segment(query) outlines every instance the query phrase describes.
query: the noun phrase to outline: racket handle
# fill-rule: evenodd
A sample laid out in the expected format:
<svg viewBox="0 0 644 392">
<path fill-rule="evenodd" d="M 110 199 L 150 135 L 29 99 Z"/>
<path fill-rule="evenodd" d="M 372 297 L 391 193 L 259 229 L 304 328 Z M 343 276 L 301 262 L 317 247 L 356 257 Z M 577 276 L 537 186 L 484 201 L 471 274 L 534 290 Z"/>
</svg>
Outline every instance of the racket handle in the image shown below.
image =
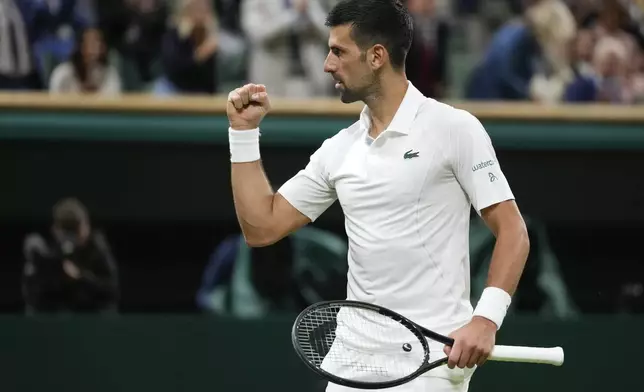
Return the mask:
<svg viewBox="0 0 644 392">
<path fill-rule="evenodd" d="M 493 350 L 489 358 L 489 359 L 494 361 L 517 362 L 531 363 L 548 364 L 556 366 L 561 366 L 564 361 L 564 350 L 560 347 L 554 347 L 548 348 L 534 347 L 512 346 L 496 345 Z"/>
</svg>

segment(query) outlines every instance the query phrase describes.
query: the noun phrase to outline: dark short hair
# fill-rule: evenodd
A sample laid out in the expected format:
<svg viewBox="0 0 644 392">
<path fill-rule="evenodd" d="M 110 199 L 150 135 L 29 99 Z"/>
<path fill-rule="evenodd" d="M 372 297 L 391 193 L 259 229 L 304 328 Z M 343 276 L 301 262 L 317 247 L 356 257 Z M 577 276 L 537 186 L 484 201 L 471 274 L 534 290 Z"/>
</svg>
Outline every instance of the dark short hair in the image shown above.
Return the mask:
<svg viewBox="0 0 644 392">
<path fill-rule="evenodd" d="M 85 206 L 76 198 L 65 198 L 56 203 L 53 208 L 53 224 L 66 232 L 77 232 L 80 227 L 81 223 L 89 223 L 89 215 Z"/>
<path fill-rule="evenodd" d="M 361 49 L 365 49 L 376 44 L 382 44 L 389 53 L 392 65 L 395 69 L 403 68 L 407 54 L 411 45 L 413 34 L 413 21 L 406 7 L 398 0 L 341 0 L 332 10 L 327 17 L 326 26 L 333 27 L 348 24 L 352 25 L 352 38 Z"/>
</svg>

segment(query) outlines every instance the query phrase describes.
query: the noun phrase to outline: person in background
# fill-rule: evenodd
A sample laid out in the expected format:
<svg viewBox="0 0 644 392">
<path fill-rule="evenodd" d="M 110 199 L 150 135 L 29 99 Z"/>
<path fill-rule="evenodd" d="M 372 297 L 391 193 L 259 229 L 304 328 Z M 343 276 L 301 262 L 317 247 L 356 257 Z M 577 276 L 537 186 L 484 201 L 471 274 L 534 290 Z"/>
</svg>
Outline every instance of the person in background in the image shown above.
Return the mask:
<svg viewBox="0 0 644 392">
<path fill-rule="evenodd" d="M 599 40 L 594 50 L 592 63 L 593 67 L 591 71 L 584 74 L 578 74 L 574 81 L 567 88 L 565 94 L 565 102 L 593 102 L 616 103 L 628 103 L 631 99 L 627 77 L 628 65 L 628 49 L 621 40 L 610 36 L 605 36 Z"/>
<path fill-rule="evenodd" d="M 449 30 L 448 23 L 438 17 L 436 10 L 436 0 L 407 0 L 406 5 L 412 15 L 414 23 L 414 36 L 411 47 L 406 60 L 406 72 L 409 80 L 426 96 L 437 99 L 445 98 L 447 86 L 447 66 Z"/>
<path fill-rule="evenodd" d="M 526 9 L 526 15 L 541 49 L 542 55 L 535 72 L 529 83 L 529 96 L 532 101 L 543 103 L 553 103 L 562 101 L 566 86 L 573 80 L 574 74 L 572 60 L 572 49 L 574 45 L 577 28 L 576 20 L 570 9 L 564 1 L 558 0 L 539 0 Z"/>
<path fill-rule="evenodd" d="M 627 54 L 630 58 L 638 49 L 634 33 L 638 28 L 632 24 L 627 10 L 620 0 L 601 0 L 598 12 L 593 19 L 589 23 L 594 31 L 598 39 L 608 36 L 620 40 L 627 50 Z"/>
<path fill-rule="evenodd" d="M 130 61 L 136 71 L 138 79 L 143 83 L 150 83 L 155 78 L 154 66 L 159 57 L 163 35 L 165 33 L 169 11 L 165 0 L 112 0 L 108 1 L 100 1 L 96 3 L 99 27 L 104 33 L 107 48 L 114 48 L 122 57 L 126 61 Z"/>
<path fill-rule="evenodd" d="M 90 312 L 116 312 L 119 295 L 116 262 L 107 243 L 106 238 L 102 232 L 92 227 L 87 209 L 81 202 L 71 197 L 58 201 L 53 208 L 53 223 L 50 236 L 46 238 L 37 233 L 28 234 L 24 242 L 23 296 L 26 306 L 27 313 Z"/>
<path fill-rule="evenodd" d="M 329 30 L 325 25 L 325 17 L 336 0 L 244 0 L 241 5 L 241 19 L 242 27 L 250 43 L 249 64 L 249 81 L 263 84 L 273 96 L 303 97 L 320 96 L 330 96 L 334 94 L 333 84 L 328 78 L 320 64 L 324 62 L 329 50 L 327 45 Z"/>
<path fill-rule="evenodd" d="M 75 37 L 83 30 L 93 25 L 95 21 L 94 0 L 35 0 L 41 10 L 41 17 L 34 22 L 44 32 L 34 43 L 34 55 L 39 65 L 44 80 L 48 80 L 53 69 L 59 64 L 69 59 L 75 47 Z"/>
<path fill-rule="evenodd" d="M 58 65 L 52 73 L 49 85 L 50 93 L 77 93 L 110 95 L 119 94 L 121 90 L 121 80 L 117 69 L 109 63 L 105 44 L 100 30 L 93 28 L 88 28 L 78 34 L 75 49 L 70 59 Z"/>
<path fill-rule="evenodd" d="M 243 0 L 214 0 L 214 5 L 222 28 L 234 34 L 242 34 L 241 20 L 240 16 L 241 4 Z"/>
<path fill-rule="evenodd" d="M 627 83 L 630 87 L 631 101 L 638 104 L 644 103 L 644 50 L 638 50 L 629 64 L 629 74 L 627 78 L 628 79 Z"/>
<path fill-rule="evenodd" d="M 215 94 L 217 90 L 217 76 L 216 67 L 218 48 L 218 22 L 214 11 L 211 2 L 207 0 L 179 0 L 172 25 L 163 38 L 162 49 L 163 76 L 154 84 L 154 94 L 161 96 L 179 94 Z"/>
<path fill-rule="evenodd" d="M 269 246 L 260 248 L 251 248 L 245 242 L 242 234 L 234 234 L 222 241 L 211 255 L 203 274 L 202 281 L 196 296 L 197 306 L 207 314 L 230 315 L 237 318 L 252 319 L 262 318 L 269 315 L 297 313 L 306 307 L 320 301 L 337 299 L 346 297 L 347 255 L 347 242 L 334 233 L 311 226 L 306 226 L 292 233 L 287 237 Z"/>
<path fill-rule="evenodd" d="M 576 24 L 570 11 L 562 1 L 558 0 L 529 1 L 520 18 L 508 22 L 496 33 L 482 62 L 474 69 L 467 86 L 466 98 L 472 100 L 521 100 L 546 101 L 556 100 L 561 96 L 564 87 L 571 77 L 568 49 L 576 31 Z"/>
<path fill-rule="evenodd" d="M 51 30 L 50 26 L 56 24 L 55 18 L 51 13 L 47 3 L 35 0 L 0 0 L 0 90 L 39 90 L 45 86 L 44 79 L 38 64 L 38 60 L 34 53 L 34 47 L 38 41 L 44 38 Z"/>
<path fill-rule="evenodd" d="M 580 29 L 577 34 L 572 51 L 572 63 L 571 63 L 575 76 L 584 75 L 591 75 L 593 72 L 593 53 L 596 43 L 596 38 L 591 29 Z"/>
</svg>

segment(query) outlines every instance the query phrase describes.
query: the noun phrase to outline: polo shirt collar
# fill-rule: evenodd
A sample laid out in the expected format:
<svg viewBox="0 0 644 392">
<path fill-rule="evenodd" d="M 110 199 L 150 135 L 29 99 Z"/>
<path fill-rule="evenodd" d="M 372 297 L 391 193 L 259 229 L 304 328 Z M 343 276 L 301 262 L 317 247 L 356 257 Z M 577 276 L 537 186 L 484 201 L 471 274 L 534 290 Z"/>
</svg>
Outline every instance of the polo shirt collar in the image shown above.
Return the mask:
<svg viewBox="0 0 644 392">
<path fill-rule="evenodd" d="M 388 127 L 382 132 L 394 132 L 406 135 L 410 133 L 413 122 L 420 107 L 427 98 L 408 80 L 408 89 L 394 117 Z M 360 126 L 362 130 L 368 132 L 371 124 L 370 113 L 368 106 L 365 105 L 360 115 Z"/>
</svg>

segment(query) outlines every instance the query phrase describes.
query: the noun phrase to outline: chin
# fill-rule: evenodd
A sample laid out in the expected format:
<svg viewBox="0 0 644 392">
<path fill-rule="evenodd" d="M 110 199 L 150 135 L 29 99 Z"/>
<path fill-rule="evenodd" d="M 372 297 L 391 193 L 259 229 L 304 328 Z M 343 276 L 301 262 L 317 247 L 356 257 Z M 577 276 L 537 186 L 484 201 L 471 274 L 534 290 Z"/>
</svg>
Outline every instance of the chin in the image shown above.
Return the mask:
<svg viewBox="0 0 644 392">
<path fill-rule="evenodd" d="M 340 97 L 341 102 L 347 104 L 353 103 L 361 100 L 360 98 L 353 94 L 349 93 L 345 91 L 345 92 L 342 93 Z"/>
</svg>

